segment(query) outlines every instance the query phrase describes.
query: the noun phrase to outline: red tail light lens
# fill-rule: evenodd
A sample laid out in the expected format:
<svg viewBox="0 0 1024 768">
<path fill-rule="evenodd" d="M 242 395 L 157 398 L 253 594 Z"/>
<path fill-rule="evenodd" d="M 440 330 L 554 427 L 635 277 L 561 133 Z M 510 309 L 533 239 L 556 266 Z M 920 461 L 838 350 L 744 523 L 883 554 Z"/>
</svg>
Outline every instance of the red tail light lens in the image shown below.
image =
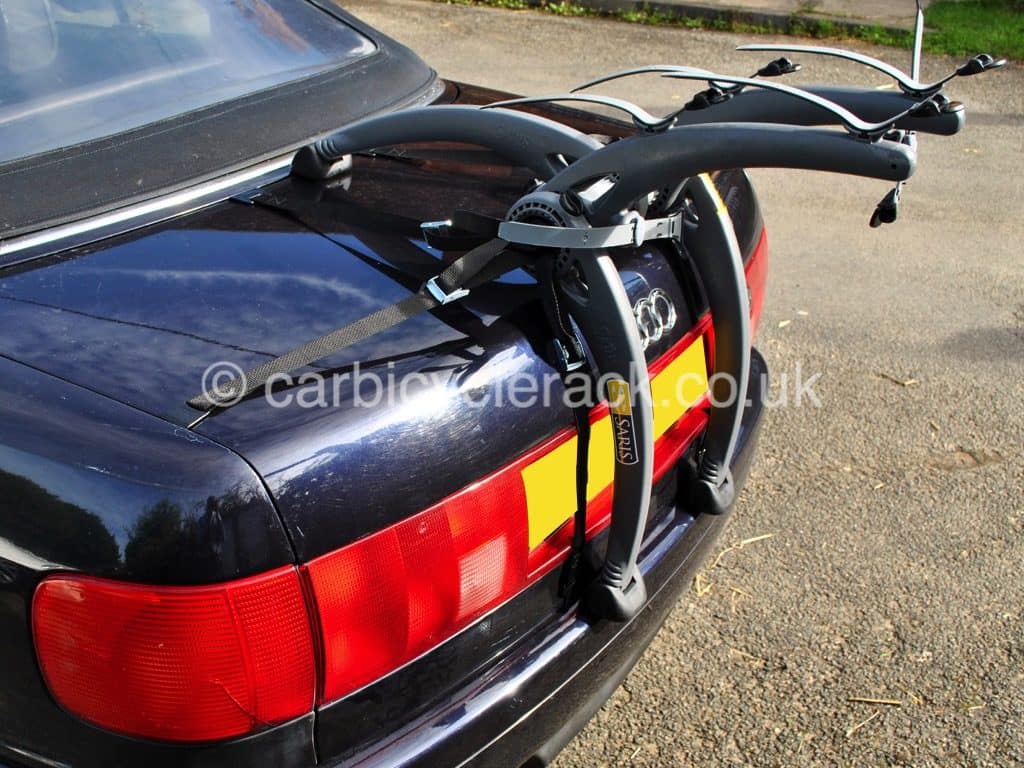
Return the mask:
<svg viewBox="0 0 1024 768">
<path fill-rule="evenodd" d="M 766 230 L 762 230 L 758 244 L 746 267 L 746 276 L 750 297 L 752 331 L 756 333 L 760 321 L 765 299 L 768 267 L 768 243 Z"/>
<path fill-rule="evenodd" d="M 526 586 L 528 549 L 525 493 L 519 472 L 501 472 L 405 521 L 310 563 L 306 568 L 319 611 L 324 659 L 323 701 L 333 701 L 417 657 Z"/>
<path fill-rule="evenodd" d="M 315 659 L 308 615 L 297 570 L 290 567 L 252 578 L 210 587 L 146 587 L 99 579 L 65 576 L 44 579 L 35 592 L 32 621 L 36 649 L 43 676 L 56 699 L 74 715 L 111 730 L 146 738 L 193 742 L 230 738 L 307 713 L 312 710 L 315 680 Z"/>
</svg>

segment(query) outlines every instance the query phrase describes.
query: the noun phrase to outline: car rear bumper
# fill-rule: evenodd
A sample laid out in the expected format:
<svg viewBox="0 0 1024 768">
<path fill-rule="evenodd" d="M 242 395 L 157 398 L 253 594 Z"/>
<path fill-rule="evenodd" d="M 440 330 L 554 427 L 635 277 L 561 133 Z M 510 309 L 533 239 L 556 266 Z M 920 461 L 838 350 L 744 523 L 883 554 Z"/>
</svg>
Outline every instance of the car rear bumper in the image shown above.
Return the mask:
<svg viewBox="0 0 1024 768">
<path fill-rule="evenodd" d="M 343 764 L 363 766 L 450 766 L 473 765 L 510 767 L 546 765 L 580 731 L 626 677 L 645 650 L 711 550 L 729 515 L 692 517 L 677 507 L 647 539 L 640 566 L 651 597 L 638 615 L 626 624 L 584 621 L 572 610 L 544 633 L 541 640 L 511 656 L 459 696 L 422 718 L 417 726 L 398 739 Z M 749 397 L 733 471 L 738 487 L 746 481 L 762 418 L 766 367 L 763 358 L 754 352 Z"/>
</svg>

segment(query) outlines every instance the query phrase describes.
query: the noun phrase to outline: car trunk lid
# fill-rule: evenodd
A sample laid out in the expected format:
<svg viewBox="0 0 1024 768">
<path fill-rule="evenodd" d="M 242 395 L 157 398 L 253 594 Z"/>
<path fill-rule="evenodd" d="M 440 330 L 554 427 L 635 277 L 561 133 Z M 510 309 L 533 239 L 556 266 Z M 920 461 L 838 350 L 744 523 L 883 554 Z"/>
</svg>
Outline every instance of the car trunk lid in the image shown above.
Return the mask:
<svg viewBox="0 0 1024 768">
<path fill-rule="evenodd" d="M 133 233 L 0 273 L 0 353 L 185 427 L 201 416 L 185 402 L 206 387 L 217 370 L 245 370 L 408 295 L 421 284 L 423 265 L 441 261 L 407 225 L 463 208 L 498 216 L 531 184 L 529 176 L 483 153 L 434 147 L 425 160 L 406 157 L 358 158 L 350 190 L 328 191 L 324 214 L 308 217 L 307 225 L 262 206 L 230 201 Z M 231 447 L 253 464 L 270 486 L 302 559 L 318 556 L 423 509 L 525 453 L 572 423 L 572 411 L 550 392 L 528 408 L 468 407 L 463 395 L 509 398 L 507 381 L 557 379 L 547 357 L 548 332 L 529 276 L 520 271 L 475 291 L 471 301 L 437 309 L 319 362 L 316 369 L 351 374 L 339 383 L 282 390 L 272 403 L 257 396 L 203 422 L 196 430 Z M 655 244 L 620 255 L 621 273 L 634 303 L 658 288 L 667 291 L 679 313 L 674 328 L 648 350 L 650 361 L 660 356 L 696 324 L 692 290 Z M 309 192 L 289 179 L 275 186 L 278 193 L 293 197 Z M 351 381 L 357 371 L 373 374 L 353 402 Z"/>
</svg>

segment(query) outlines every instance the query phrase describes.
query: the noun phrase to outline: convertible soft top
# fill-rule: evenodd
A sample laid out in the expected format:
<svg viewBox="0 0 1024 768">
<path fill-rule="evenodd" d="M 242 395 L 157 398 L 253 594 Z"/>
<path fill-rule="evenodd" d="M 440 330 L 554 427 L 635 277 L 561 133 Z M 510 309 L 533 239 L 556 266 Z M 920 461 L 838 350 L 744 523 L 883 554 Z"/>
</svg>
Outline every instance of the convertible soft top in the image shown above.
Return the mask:
<svg viewBox="0 0 1024 768">
<path fill-rule="evenodd" d="M 159 194 L 172 192 L 295 150 L 315 136 L 322 136 L 364 117 L 432 100 L 440 90 L 437 74 L 414 53 L 334 7 L 330 12 L 376 44 L 373 53 L 318 75 L 191 112 L 116 135 L 0 165 L 0 240 L 111 210 Z"/>
</svg>

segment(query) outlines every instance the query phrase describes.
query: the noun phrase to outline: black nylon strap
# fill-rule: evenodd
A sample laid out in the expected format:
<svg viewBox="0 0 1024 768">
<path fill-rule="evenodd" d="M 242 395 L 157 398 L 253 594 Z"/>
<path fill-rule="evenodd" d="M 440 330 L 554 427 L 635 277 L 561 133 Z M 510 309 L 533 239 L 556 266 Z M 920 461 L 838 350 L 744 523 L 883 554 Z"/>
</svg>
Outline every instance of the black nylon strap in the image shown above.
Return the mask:
<svg viewBox="0 0 1024 768">
<path fill-rule="evenodd" d="M 263 386 L 275 376 L 290 373 L 395 326 L 413 317 L 440 306 L 440 302 L 425 285 L 417 293 L 275 358 L 212 390 L 199 394 L 188 401 L 188 406 L 204 412 L 233 405 Z M 435 279 L 437 285 L 444 293 L 449 294 L 476 283 L 474 279 L 492 272 L 488 267 L 502 268 L 507 271 L 522 263 L 522 257 L 495 261 L 505 250 L 507 243 L 494 239 L 467 253 L 452 263 Z"/>
<path fill-rule="evenodd" d="M 588 467 L 591 430 L 589 410 L 586 406 L 578 406 L 573 410 L 578 434 L 576 466 L 576 509 L 574 515 L 573 537 L 569 557 L 563 569 L 559 589 L 559 594 L 563 602 L 567 609 L 573 600 L 577 581 L 580 573 L 586 540 L 587 508 L 588 503 L 587 492 L 589 477 Z"/>
<path fill-rule="evenodd" d="M 556 273 L 557 261 L 553 255 L 545 254 L 540 259 L 538 267 L 538 278 L 541 290 L 541 300 L 553 338 L 553 356 L 564 383 L 569 386 L 568 376 L 571 372 L 586 368 L 586 356 L 566 308 L 566 304 L 560 297 L 560 289 Z M 577 431 L 576 480 L 576 504 L 573 535 L 569 557 L 562 570 L 559 586 L 559 595 L 563 601 L 563 608 L 568 609 L 574 599 L 586 542 L 587 498 L 589 451 L 591 433 L 590 409 L 585 402 L 572 408 Z"/>
<path fill-rule="evenodd" d="M 495 218 L 459 208 L 452 217 L 453 226 L 463 231 L 482 237 L 492 238 L 497 236 L 502 219 Z"/>
</svg>

